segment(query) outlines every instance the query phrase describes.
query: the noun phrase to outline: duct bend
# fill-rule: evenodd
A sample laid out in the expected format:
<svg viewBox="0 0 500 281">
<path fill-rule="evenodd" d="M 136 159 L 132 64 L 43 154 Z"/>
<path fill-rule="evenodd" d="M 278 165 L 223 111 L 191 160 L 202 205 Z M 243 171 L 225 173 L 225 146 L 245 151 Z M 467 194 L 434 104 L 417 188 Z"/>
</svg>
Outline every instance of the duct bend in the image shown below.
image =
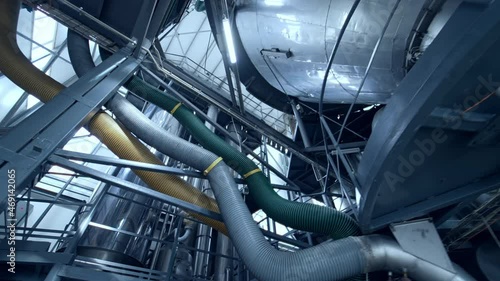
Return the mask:
<svg viewBox="0 0 500 281">
<path fill-rule="evenodd" d="M 21 0 L 0 0 L 0 71 L 12 81 L 27 92 L 34 95 L 43 102 L 47 102 L 57 95 L 65 87 L 39 70 L 23 55 L 18 46 L 16 40 L 17 22 L 21 4 Z M 138 140 L 117 123 L 107 114 L 101 111 L 96 114 L 88 124 L 89 131 L 98 138 L 115 154 L 121 158 L 136 161 L 162 165 L 163 163 L 157 158 Z M 146 183 L 152 188 L 180 199 L 197 205 L 215 212 L 219 211 L 215 201 L 176 176 L 165 174 L 135 170 L 134 172 Z M 221 231 L 226 232 L 223 223 L 198 215 L 192 215 Z"/>
<path fill-rule="evenodd" d="M 394 240 L 381 236 L 375 236 L 351 237 L 336 241 L 329 242 L 293 253 L 279 251 L 272 247 L 262 234 L 252 217 L 238 190 L 227 164 L 220 162 L 208 173 L 208 177 L 232 241 L 240 256 L 251 271 L 259 280 L 280 281 L 312 280 L 321 281 L 341 280 L 367 272 L 382 270 L 400 271 L 404 268 L 409 269 L 409 273 L 418 280 L 453 281 L 475 280 L 463 272 L 455 273 L 449 272 L 403 251 Z M 155 147 L 163 153 L 199 170 L 205 170 L 218 160 L 218 156 L 200 147 L 168 133 L 160 128 L 121 96 L 116 95 L 107 105 L 127 127 L 147 143 Z"/>
<path fill-rule="evenodd" d="M 475 280 L 458 265 L 453 264 L 456 272 L 451 272 L 412 255 L 406 252 L 400 247 L 396 241 L 380 235 L 372 235 L 357 238 L 362 245 L 361 250 L 368 260 L 367 268 L 372 271 L 377 270 L 396 270 L 407 269 L 412 278 L 418 280 L 422 280 L 471 281 Z"/>
</svg>

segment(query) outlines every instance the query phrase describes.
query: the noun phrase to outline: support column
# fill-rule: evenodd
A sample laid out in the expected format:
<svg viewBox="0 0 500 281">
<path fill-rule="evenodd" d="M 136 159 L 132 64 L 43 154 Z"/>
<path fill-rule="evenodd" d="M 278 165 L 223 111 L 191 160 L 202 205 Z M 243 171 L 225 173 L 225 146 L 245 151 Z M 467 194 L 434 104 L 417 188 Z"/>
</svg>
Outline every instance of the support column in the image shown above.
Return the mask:
<svg viewBox="0 0 500 281">
<path fill-rule="evenodd" d="M 212 229 L 210 226 L 203 224 L 199 224 L 196 241 L 196 246 L 197 250 L 210 251 L 212 240 Z M 205 252 L 197 252 L 195 258 L 195 277 L 202 278 L 208 277 L 210 259 L 210 255 Z M 214 197 L 213 193 L 207 181 L 197 178 L 193 179 L 193 186 L 199 188 L 206 194 L 211 197 Z M 214 106 L 210 104 L 207 114 L 210 120 L 216 122 L 218 114 L 218 109 Z M 216 128 L 207 122 L 205 124 L 212 132 Z M 203 190 L 204 186 L 208 187 Z"/>
</svg>

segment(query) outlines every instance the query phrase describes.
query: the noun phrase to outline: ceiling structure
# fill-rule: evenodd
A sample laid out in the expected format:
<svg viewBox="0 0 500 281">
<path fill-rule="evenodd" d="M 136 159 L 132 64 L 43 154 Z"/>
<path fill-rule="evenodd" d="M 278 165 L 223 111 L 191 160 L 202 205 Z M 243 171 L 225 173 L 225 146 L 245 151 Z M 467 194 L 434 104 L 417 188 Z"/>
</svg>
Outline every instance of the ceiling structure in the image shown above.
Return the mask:
<svg viewBox="0 0 500 281">
<path fill-rule="evenodd" d="M 222 56 L 212 33 L 208 19 L 205 11 L 199 12 L 194 9 L 194 0 L 181 20 L 173 29 L 168 30 L 163 34 L 159 36 L 163 50 L 167 59 L 181 68 L 188 73 L 192 74 L 208 85 L 226 98 L 229 98 L 230 92 Z M 285 135 L 292 136 L 290 121 L 292 117 L 261 102 L 247 91 L 244 86 L 241 86 L 244 99 L 245 110 L 251 113 L 256 117 Z"/>
<path fill-rule="evenodd" d="M 48 16 L 40 11 L 29 11 L 26 9 L 21 9 L 17 35 L 17 40 L 20 48 L 24 55 L 39 69 L 57 81 L 67 86 L 73 83 L 77 78 L 74 71 L 68 56 L 66 39 L 67 33 L 67 27 Z M 8 127 L 18 123 L 41 106 L 38 100 L 33 96 L 26 93 L 5 77 L 0 72 L 0 128 L 4 127 Z M 93 55 L 96 60 L 99 56 L 97 46 L 91 41 L 91 47 L 93 51 Z"/>
<path fill-rule="evenodd" d="M 230 94 L 221 54 L 213 38 L 205 12 L 196 12 L 192 3 L 188 8 L 179 24 L 161 36 L 161 44 L 167 59 L 188 72 L 194 74 L 227 98 Z M 68 53 L 66 40 L 68 28 L 42 12 L 22 9 L 20 15 L 17 38 L 20 48 L 25 56 L 39 69 L 57 81 L 68 86 L 78 79 L 72 67 Z M 37 98 L 25 92 L 0 73 L 0 134 L 7 132 L 8 128 L 16 125 L 43 105 Z M 80 200 L 89 200 L 98 184 L 95 180 L 77 177 L 68 170 L 55 166 L 38 182 L 37 187 Z M 243 88 L 243 93 L 246 110 L 280 132 L 288 136 L 292 135 L 290 124 L 291 117 L 260 102 Z M 89 134 L 87 130 L 81 128 L 63 149 L 109 157 L 117 157 L 97 139 Z M 101 61 L 98 45 L 89 40 L 93 58 L 97 64 Z M 281 182 L 277 177 L 273 177 L 273 182 Z M 262 218 L 263 214 L 259 212 L 255 216 Z M 96 165 L 103 169 L 110 166 Z M 285 167 L 275 163 L 281 170 Z M 257 154 L 261 148 L 257 148 Z"/>
<path fill-rule="evenodd" d="M 193 2 L 178 25 L 169 30 L 168 34 L 160 35 L 162 48 L 168 60 L 190 73 L 195 75 L 227 98 L 229 94 L 229 88 L 221 54 L 213 37 L 207 17 L 205 12 L 196 12 Z M 37 67 L 49 75 L 57 81 L 69 86 L 77 78 L 69 60 L 66 44 L 67 27 L 39 11 L 30 12 L 24 8 L 21 12 L 17 36 L 21 50 L 33 63 Z M 27 94 L 0 74 L 0 128 L 10 123 L 7 119 L 27 117 L 21 113 L 33 107 L 38 108 L 36 98 Z M 291 136 L 290 116 L 263 104 L 250 94 L 242 87 L 245 109 L 272 127 L 286 135 Z M 90 42 L 95 60 L 99 60 L 99 50 L 94 43 Z"/>
<path fill-rule="evenodd" d="M 454 35 L 452 40 L 438 40 L 438 44 L 430 45 L 431 56 L 423 56 L 422 61 L 428 65 L 439 65 L 430 73 L 421 63 L 416 65 L 397 92 L 396 103 L 390 104 L 379 114 L 374 113 L 381 108 L 379 104 L 363 105 L 352 110 L 352 119 L 346 118 L 344 113 L 336 113 L 336 108 L 332 109 L 335 114 L 323 117 L 326 125 L 316 119 L 317 112 L 314 107 L 304 116 L 305 130 L 297 135 L 301 113 L 296 112 L 292 115 L 281 112 L 265 104 L 249 93 L 243 84 L 239 84 L 241 88 L 241 96 L 232 92 L 231 86 L 238 92 L 238 86 L 229 84 L 227 69 L 224 65 L 224 57 L 219 50 L 205 11 L 197 11 L 198 0 L 191 2 L 177 25 L 169 26 L 159 37 L 159 45 L 153 46 L 151 53 L 143 52 L 145 60 L 128 46 L 120 50 L 127 54 L 113 71 L 119 72 L 126 68 L 124 61 L 133 61 L 134 67 L 127 75 L 146 76 L 148 59 L 164 56 L 167 61 L 193 77 L 217 94 L 226 99 L 228 105 L 235 97 L 237 102 L 233 100 L 231 110 L 238 111 L 238 105 L 243 104 L 246 115 L 242 113 L 246 121 L 251 120 L 248 113 L 277 131 L 268 135 L 259 131 L 259 142 L 243 153 L 255 163 L 269 180 L 269 190 L 273 190 L 286 201 L 309 203 L 308 207 L 321 204 L 322 210 L 328 209 L 342 214 L 358 222 L 363 234 L 377 234 L 387 235 L 391 229 L 399 245 L 405 248 L 405 241 L 403 236 L 398 236 L 398 232 L 415 231 L 425 226 L 427 233 L 432 232 L 434 237 L 428 237 L 428 241 L 419 241 L 420 245 L 428 245 L 429 241 L 444 245 L 437 231 L 448 233 L 443 241 L 453 249 L 458 248 L 473 240 L 474 244 L 484 238 L 491 239 L 490 235 L 496 238 L 494 232 L 500 227 L 492 225 L 497 221 L 500 208 L 498 208 L 499 196 L 497 190 L 499 185 L 498 176 L 498 161 L 495 157 L 498 153 L 498 130 L 492 125 L 498 124 L 495 97 L 492 92 L 486 99 L 481 100 L 469 107 L 461 114 L 465 121 L 479 123 L 475 129 L 465 128 L 451 129 L 440 123 L 431 121 L 442 121 L 442 116 L 435 117 L 435 108 L 449 111 L 452 106 L 451 101 L 463 101 L 467 96 L 461 93 L 461 89 L 469 89 L 478 82 L 469 79 L 460 79 L 461 75 L 474 78 L 477 71 L 485 77 L 487 73 L 482 72 L 499 73 L 497 64 L 488 63 L 488 58 L 498 57 L 492 48 L 486 51 L 478 51 L 481 60 L 470 59 L 468 64 L 466 56 L 453 57 L 455 49 L 447 47 L 447 42 L 455 42 L 458 50 L 464 50 L 464 54 L 472 53 L 481 46 L 488 46 L 493 43 L 473 32 L 467 37 L 463 35 L 459 24 L 446 32 Z M 136 240 L 145 239 L 156 245 L 155 254 L 162 255 L 165 249 L 158 245 L 169 239 L 162 228 L 166 228 L 180 230 L 181 226 L 187 231 L 189 223 L 184 220 L 192 220 L 180 209 L 184 208 L 190 212 L 197 209 L 191 205 L 179 207 L 177 199 L 163 195 L 152 189 L 140 188 L 141 181 L 136 175 L 134 180 L 125 179 L 113 173 L 124 167 L 143 168 L 164 174 L 169 173 L 178 175 L 201 193 L 205 193 L 209 198 L 213 193 L 201 173 L 202 169 L 195 170 L 182 161 L 173 161 L 159 152 L 158 147 L 146 146 L 152 153 L 166 165 L 151 165 L 137 160 L 131 160 L 121 156 L 120 159 L 97 138 L 84 128 L 73 130 L 79 125 L 73 125 L 71 121 L 59 120 L 62 113 L 55 122 L 41 129 L 32 127 L 35 136 L 28 140 L 29 144 L 19 148 L 19 156 L 31 147 L 31 143 L 36 141 L 38 134 L 48 134 L 49 129 L 55 130 L 61 124 L 68 128 L 64 133 L 69 132 L 65 144 L 55 148 L 41 165 L 40 178 L 32 179 L 36 183 L 19 194 L 19 201 L 36 202 L 35 209 L 38 213 L 36 218 L 23 221 L 25 227 L 44 228 L 64 237 L 66 228 L 71 226 L 79 215 L 79 209 L 74 206 L 85 207 L 94 210 L 103 210 L 98 204 L 102 198 L 107 198 L 109 185 L 124 192 L 132 197 L 116 199 L 123 203 L 121 209 L 112 207 L 107 210 L 116 215 L 130 206 L 141 204 L 146 206 L 147 219 L 137 221 L 153 225 L 158 232 L 158 236 L 154 233 L 149 237 L 143 233 L 135 232 L 121 227 L 128 223 L 125 216 L 118 216 L 119 226 L 110 225 L 91 219 L 88 228 L 100 228 L 104 234 L 110 231 L 117 237 L 129 236 Z M 55 21 L 40 11 L 30 11 L 22 9 L 17 34 L 20 48 L 36 67 L 71 90 L 78 92 L 75 82 L 86 83 L 89 79 L 77 79 L 69 58 L 66 39 L 67 29 L 64 25 Z M 260 210 L 253 213 L 253 220 L 257 221 L 260 228 L 256 233 L 263 232 L 269 242 L 278 249 L 297 252 L 302 248 L 315 247 L 331 237 L 323 233 L 296 228 L 278 222 L 268 216 L 266 212 Z M 47 108 L 55 103 L 49 103 L 44 107 L 37 99 L 20 89 L 0 73 L 0 136 L 7 133 L 29 115 L 41 108 Z M 405 184 L 398 185 L 396 189 L 385 185 L 384 176 L 388 170 L 400 174 L 400 161 L 402 155 L 414 160 L 414 156 L 426 153 L 418 143 L 426 143 L 430 136 L 431 141 L 436 130 L 448 130 L 446 135 L 452 142 L 439 146 L 435 146 L 437 152 L 421 157 L 427 165 L 413 165 L 422 168 L 404 178 Z M 164 124 L 172 121 L 176 109 L 162 110 L 153 102 L 145 102 L 142 108 L 145 115 L 151 118 L 155 124 L 168 131 Z M 79 256 L 75 268 L 68 266 L 67 271 L 80 270 L 78 262 L 93 269 L 77 277 L 83 278 L 97 274 L 120 273 L 121 267 L 117 269 L 108 268 L 104 265 L 94 270 L 92 263 Z M 160 274 L 151 280 L 169 279 L 171 273 L 153 269 L 156 257 L 148 260 L 145 254 L 143 262 L 152 268 L 137 269 L 133 276 L 139 278 L 141 274 Z M 236 198 L 241 199 L 242 192 L 246 201 L 241 204 L 251 210 L 251 198 L 244 186 L 250 186 L 249 181 L 245 182 L 246 176 L 240 173 L 241 177 L 235 175 L 235 181 L 241 192 L 236 192 Z M 170 82 L 175 83 L 175 78 L 164 73 L 166 82 L 159 78 L 155 81 L 164 88 L 165 92 L 175 97 L 182 96 L 196 100 L 197 92 L 176 94 L 171 88 L 164 86 Z M 56 225 L 38 224 L 39 220 L 52 221 L 59 215 L 53 210 L 64 211 L 58 207 L 51 208 L 57 204 L 68 204 L 68 201 L 75 205 L 64 210 L 68 215 Z M 213 229 L 215 237 L 211 235 L 212 229 L 200 222 L 196 237 L 209 237 L 218 243 L 224 239 Z M 299 184 L 304 176 L 309 176 L 314 183 L 322 184 L 320 191 L 312 189 L 310 193 L 305 192 Z M 474 27 L 480 26 L 493 27 L 485 30 L 489 32 L 500 25 L 495 17 L 486 17 L 474 23 Z M 347 142 L 340 145 L 334 140 L 344 128 L 356 137 L 349 139 L 351 143 Z M 231 268 L 244 272 L 242 279 L 255 280 L 250 273 L 246 276 L 247 270 L 239 256 L 235 256 L 237 266 Z M 103 80 L 108 82 L 94 82 L 101 87 L 112 80 L 110 72 L 102 71 L 106 62 L 92 70 L 105 73 Z M 203 248 L 201 241 L 196 247 L 196 260 L 203 260 L 202 253 L 211 251 L 216 245 Z M 89 42 L 93 60 L 97 63 L 101 62 L 99 48 L 95 43 Z M 206 105 L 211 102 L 200 98 L 203 109 L 190 107 L 190 111 L 202 119 Z M 473 15 L 479 15 L 483 8 L 489 13 L 500 10 L 500 5 L 496 2 L 495 10 L 488 10 L 485 5 L 475 10 L 464 8 L 465 13 L 474 10 Z M 397 223 L 404 219 L 414 219 L 425 215 L 437 218 L 435 223 L 429 220 L 418 220 L 414 222 Z M 432 262 L 433 257 L 417 255 L 419 251 L 404 249 L 408 255 Z M 213 272 L 205 272 L 201 275 L 196 275 L 199 280 L 217 280 Z M 281 148 L 274 149 L 276 142 L 268 141 L 277 135 L 286 139 Z M 140 201 L 136 196 L 145 197 L 158 203 L 161 201 L 161 208 Z M 181 138 L 198 144 L 189 133 L 180 131 L 176 133 Z M 216 220 L 221 221 L 221 215 L 203 208 L 202 216 L 209 214 Z M 109 99 L 129 77 L 117 83 L 117 87 L 107 93 Z M 116 112 L 106 111 L 114 120 L 125 123 Z M 355 128 L 356 122 L 363 123 L 364 134 L 359 135 Z M 267 5 L 284 5 L 285 1 L 260 1 Z M 482 66 L 480 70 L 464 67 L 463 74 L 461 66 L 475 64 Z M 475 163 L 480 151 L 483 160 L 472 169 L 470 163 Z M 53 252 L 57 243 L 63 240 L 52 235 Z M 298 159 L 304 163 L 294 168 L 300 175 L 294 175 L 293 167 Z M 482 172 L 490 174 L 496 173 L 494 177 L 478 180 L 483 176 Z M 218 134 L 230 133 L 229 126 L 218 130 Z M 450 51 L 450 55 L 436 56 L 441 59 L 432 59 L 432 54 L 449 54 L 443 51 Z M 118 93 L 126 97 L 135 96 L 119 89 Z M 447 97 L 442 104 L 436 99 L 440 94 Z M 433 87 L 435 81 L 446 85 L 438 89 Z M 229 80 L 240 82 L 234 74 L 230 73 Z M 299 270 L 313 275 L 320 270 Z M 12 133 L 8 138 L 6 149 L 13 142 Z M 34 230 L 23 231 L 23 235 L 30 237 Z M 108 183 L 103 195 L 99 192 L 104 183 Z M 180 233 L 171 231 L 176 243 Z M 324 127 L 333 129 L 329 135 L 325 135 Z M 475 246 L 466 245 L 468 251 L 475 252 Z M 448 253 L 443 249 L 444 260 L 449 262 Z M 455 20 L 459 20 L 465 26 L 468 22 L 457 16 Z M 457 73 L 452 78 L 458 81 L 447 78 L 447 73 Z M 374 124 L 372 133 L 372 123 L 365 121 L 375 119 L 379 124 Z M 139 135 L 131 129 L 127 128 L 131 132 L 132 138 Z M 239 151 L 243 152 L 241 141 L 236 147 Z M 238 115 L 225 114 L 237 121 Z M 447 172 L 442 176 L 431 177 L 427 175 L 438 175 L 443 171 Z M 0 158 L 0 165 L 11 160 Z M 416 143 L 413 139 L 415 136 L 424 141 Z M 85 102 L 75 99 L 74 104 L 79 105 Z M 85 229 L 78 229 L 73 232 L 82 234 Z M 230 235 L 233 240 L 238 239 L 233 231 Z M 495 39 L 495 47 L 499 46 L 500 40 Z M 469 185 L 460 186 L 465 182 L 473 182 Z M 428 180 L 428 184 L 422 185 L 422 180 Z M 132 211 L 125 215 L 135 217 Z M 250 218 L 248 225 L 256 224 Z M 469 226 L 471 231 L 462 235 Z M 327 146 L 329 137 L 333 145 Z M 477 121 L 478 116 L 488 117 Z M 247 124 L 248 131 L 255 129 Z M 466 138 L 473 138 L 473 142 L 469 143 Z M 342 181 L 348 181 L 347 186 L 342 185 Z M 104 102 L 92 108 L 100 108 Z M 457 171 L 469 171 L 465 173 L 457 174 Z M 123 53 L 114 54 L 115 59 Z M 378 4 L 383 5 L 385 3 L 373 0 Z M 215 103 L 220 109 L 224 112 L 220 104 Z M 365 235 L 359 239 L 364 239 L 371 236 Z M 141 53 L 141 49 L 136 47 L 137 53 Z M 485 232 L 485 226 L 492 234 Z M 157 52 L 157 56 L 147 56 Z M 183 86 L 179 82 L 177 90 Z M 442 194 L 436 195 L 438 188 Z M 217 244 L 217 254 L 221 253 Z M 312 140 L 307 141 L 308 133 Z M 477 198 L 481 193 L 484 199 Z M 68 106 L 65 110 L 75 109 Z M 112 201 L 107 207 L 114 206 Z M 301 149 L 293 151 L 295 146 Z M 155 113 L 148 114 L 148 109 Z M 146 1 L 143 3 L 153 3 L 153 1 Z M 45 208 L 49 211 L 39 212 Z M 345 247 L 351 250 L 356 247 Z M 198 219 L 194 219 L 195 223 L 199 223 Z M 306 143 L 312 141 L 312 146 Z M 27 173 L 24 168 L 21 173 Z M 190 260 L 186 254 L 185 260 Z M 478 111 L 469 113 L 473 109 Z M 156 188 L 152 184 L 148 187 Z M 300 268 L 299 264 L 293 268 Z M 400 110 L 405 107 L 409 110 Z M 158 227 L 161 222 L 164 226 Z M 403 137 L 398 139 L 400 133 Z M 496 145 L 494 150 L 490 147 Z M 350 147 L 353 143 L 356 147 Z M 109 249 L 101 245 L 103 249 Z M 224 38 L 219 38 L 219 42 Z M 215 258 L 213 263 L 217 263 Z"/>
</svg>

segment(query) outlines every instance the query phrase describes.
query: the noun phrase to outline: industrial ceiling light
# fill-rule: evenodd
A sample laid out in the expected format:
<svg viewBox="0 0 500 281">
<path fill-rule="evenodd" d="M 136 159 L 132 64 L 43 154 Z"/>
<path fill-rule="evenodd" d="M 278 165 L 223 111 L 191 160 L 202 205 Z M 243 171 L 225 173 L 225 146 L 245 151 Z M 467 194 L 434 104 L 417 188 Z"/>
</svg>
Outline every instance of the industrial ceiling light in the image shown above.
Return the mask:
<svg viewBox="0 0 500 281">
<path fill-rule="evenodd" d="M 265 5 L 269 6 L 273 6 L 280 7 L 284 5 L 284 0 L 266 0 L 264 1 Z"/>
<path fill-rule="evenodd" d="M 234 45 L 234 41 L 232 35 L 229 19 L 227 18 L 222 19 L 224 33 L 225 35 L 226 47 L 228 51 L 229 57 L 231 63 L 234 64 L 237 62 L 236 54 Z"/>
</svg>

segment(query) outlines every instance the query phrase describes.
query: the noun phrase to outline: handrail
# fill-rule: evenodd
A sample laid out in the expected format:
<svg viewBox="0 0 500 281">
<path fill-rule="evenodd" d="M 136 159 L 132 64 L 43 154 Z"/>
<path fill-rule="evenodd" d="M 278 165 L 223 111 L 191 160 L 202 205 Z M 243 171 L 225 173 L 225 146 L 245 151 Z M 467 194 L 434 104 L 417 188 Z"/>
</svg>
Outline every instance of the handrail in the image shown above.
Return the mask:
<svg viewBox="0 0 500 281">
<path fill-rule="evenodd" d="M 167 61 L 173 64 L 183 70 L 198 77 L 203 79 L 207 82 L 209 82 L 207 86 L 217 91 L 222 90 L 222 95 L 228 99 L 230 96 L 229 86 L 226 81 L 215 75 L 204 67 L 187 56 L 167 52 L 165 55 L 167 57 Z M 281 120 L 281 116 L 286 114 L 269 107 L 265 108 L 260 101 L 257 100 L 252 96 L 245 95 L 245 103 L 248 104 L 247 108 L 257 117 L 262 119 L 270 126 L 276 129 L 282 133 L 286 133 L 287 125 L 285 119 Z M 280 117 L 274 115 L 275 112 L 279 112 Z"/>
</svg>

